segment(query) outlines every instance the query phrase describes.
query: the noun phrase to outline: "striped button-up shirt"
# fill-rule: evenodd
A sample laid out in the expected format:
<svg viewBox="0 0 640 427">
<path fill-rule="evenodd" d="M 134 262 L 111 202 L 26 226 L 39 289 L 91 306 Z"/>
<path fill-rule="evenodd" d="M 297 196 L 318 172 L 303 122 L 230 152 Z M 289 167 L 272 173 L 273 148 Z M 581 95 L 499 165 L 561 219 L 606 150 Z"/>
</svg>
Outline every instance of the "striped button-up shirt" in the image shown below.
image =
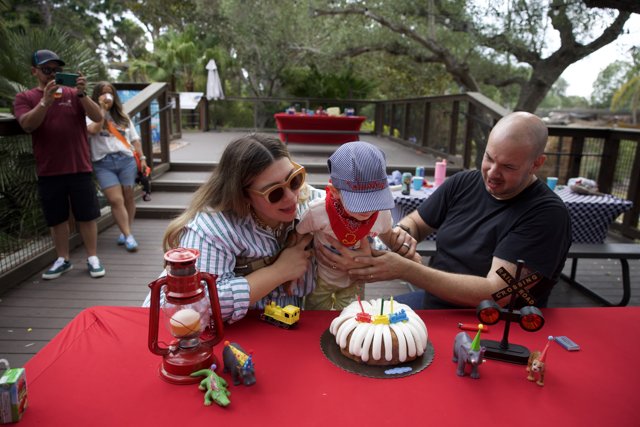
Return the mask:
<svg viewBox="0 0 640 427">
<path fill-rule="evenodd" d="M 309 267 L 305 273 L 292 287 L 293 296 L 287 294 L 282 285 L 277 287 L 261 300 L 250 307 L 249 284 L 245 277 L 237 276 L 234 272 L 237 257 L 256 259 L 276 255 L 281 250 L 281 246 L 273 235 L 257 226 L 251 215 L 241 217 L 229 212 L 219 212 L 209 211 L 198 213 L 194 219 L 185 226 L 180 242 L 181 247 L 194 248 L 201 252 L 197 262 L 197 268 L 201 271 L 216 275 L 218 295 L 223 320 L 232 323 L 244 317 L 249 308 L 263 308 L 271 300 L 283 307 L 290 303 L 301 307 L 303 297 L 311 292 L 315 286 L 315 262 L 312 257 L 309 262 Z M 324 197 L 325 192 L 306 185 L 302 190 L 297 215 L 298 219 L 306 210 L 311 200 Z M 144 305 L 149 305 L 148 297 Z"/>
</svg>

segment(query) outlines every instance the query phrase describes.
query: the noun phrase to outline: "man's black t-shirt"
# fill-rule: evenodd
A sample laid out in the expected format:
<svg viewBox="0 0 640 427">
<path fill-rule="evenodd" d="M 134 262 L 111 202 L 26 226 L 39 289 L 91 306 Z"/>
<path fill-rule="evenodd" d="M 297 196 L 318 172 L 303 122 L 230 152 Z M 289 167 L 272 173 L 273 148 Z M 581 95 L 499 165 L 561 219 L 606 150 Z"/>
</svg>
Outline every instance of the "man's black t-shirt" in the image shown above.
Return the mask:
<svg viewBox="0 0 640 427">
<path fill-rule="evenodd" d="M 519 260 L 523 260 L 528 269 L 542 274 L 545 278 L 529 292 L 539 307 L 545 307 L 551 288 L 555 285 L 562 270 L 571 241 L 571 228 L 568 210 L 560 198 L 543 183 L 537 180 L 514 198 L 506 200 L 497 200 L 487 192 L 480 170 L 460 172 L 449 178 L 418 208 L 418 212 L 427 225 L 437 230 L 437 253 L 431 260 L 430 266 L 444 271 L 485 277 L 488 273 L 494 256 L 515 264 Z M 444 306 L 452 305 L 439 301 Z M 518 301 L 520 307 L 525 301 Z"/>
</svg>

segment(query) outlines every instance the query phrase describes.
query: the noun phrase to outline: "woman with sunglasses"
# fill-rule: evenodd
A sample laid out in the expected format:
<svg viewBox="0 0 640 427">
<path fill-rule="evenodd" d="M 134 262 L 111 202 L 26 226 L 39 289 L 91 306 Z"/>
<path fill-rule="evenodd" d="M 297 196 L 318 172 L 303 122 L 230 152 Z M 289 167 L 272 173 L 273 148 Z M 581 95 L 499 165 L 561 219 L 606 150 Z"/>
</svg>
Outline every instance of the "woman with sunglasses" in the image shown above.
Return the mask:
<svg viewBox="0 0 640 427">
<path fill-rule="evenodd" d="M 311 250 L 306 248 L 312 240 L 310 235 L 296 239 L 295 225 L 301 213 L 307 209 L 309 201 L 325 196 L 323 192 L 305 185 L 305 169 L 290 159 L 287 147 L 278 139 L 267 135 L 253 134 L 237 139 L 229 144 L 208 181 L 195 192 L 190 205 L 185 212 L 169 224 L 163 240 L 164 250 L 179 247 L 195 248 L 200 251 L 197 268 L 215 275 L 223 320 L 233 322 L 243 318 L 249 308 L 262 308 L 271 300 L 282 306 L 289 304 L 301 306 L 302 298 L 314 289 L 314 268 L 311 268 Z M 293 282 L 291 293 L 288 285 Z"/>
</svg>

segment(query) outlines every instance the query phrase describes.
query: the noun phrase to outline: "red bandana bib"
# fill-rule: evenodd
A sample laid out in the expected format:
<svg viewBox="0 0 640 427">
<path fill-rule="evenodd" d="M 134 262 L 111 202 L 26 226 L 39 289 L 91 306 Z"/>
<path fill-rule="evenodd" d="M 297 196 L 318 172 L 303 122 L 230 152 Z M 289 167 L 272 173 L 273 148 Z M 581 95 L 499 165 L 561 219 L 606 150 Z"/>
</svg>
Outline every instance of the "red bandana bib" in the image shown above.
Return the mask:
<svg viewBox="0 0 640 427">
<path fill-rule="evenodd" d="M 326 190 L 325 208 L 333 231 L 339 241 L 346 246 L 352 246 L 364 237 L 368 235 L 378 216 L 378 212 L 375 212 L 371 217 L 366 220 L 362 221 L 349 216 L 340 202 L 340 200 L 334 199 L 328 186 Z"/>
</svg>

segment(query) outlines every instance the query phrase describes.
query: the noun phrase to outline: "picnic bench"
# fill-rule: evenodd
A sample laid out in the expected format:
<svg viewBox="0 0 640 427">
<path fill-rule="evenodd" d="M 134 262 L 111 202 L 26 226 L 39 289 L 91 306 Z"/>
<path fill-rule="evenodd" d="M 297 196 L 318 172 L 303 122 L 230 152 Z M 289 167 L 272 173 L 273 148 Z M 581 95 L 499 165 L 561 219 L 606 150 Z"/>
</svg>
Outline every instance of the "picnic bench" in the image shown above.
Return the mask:
<svg viewBox="0 0 640 427">
<path fill-rule="evenodd" d="M 567 258 L 571 258 L 572 262 L 570 275 L 561 274 L 562 278 L 581 291 L 598 300 L 607 306 L 626 306 L 630 299 L 631 289 L 628 259 L 640 259 L 640 245 L 633 243 L 612 243 L 590 244 L 581 244 L 573 243 L 570 248 Z M 617 303 L 613 303 L 596 292 L 577 281 L 576 276 L 579 258 L 588 259 L 617 259 L 620 263 L 622 271 L 622 276 L 623 294 L 621 300 Z M 417 252 L 423 256 L 433 256 L 436 252 L 436 242 L 432 240 L 425 240 L 418 243 Z"/>
</svg>

